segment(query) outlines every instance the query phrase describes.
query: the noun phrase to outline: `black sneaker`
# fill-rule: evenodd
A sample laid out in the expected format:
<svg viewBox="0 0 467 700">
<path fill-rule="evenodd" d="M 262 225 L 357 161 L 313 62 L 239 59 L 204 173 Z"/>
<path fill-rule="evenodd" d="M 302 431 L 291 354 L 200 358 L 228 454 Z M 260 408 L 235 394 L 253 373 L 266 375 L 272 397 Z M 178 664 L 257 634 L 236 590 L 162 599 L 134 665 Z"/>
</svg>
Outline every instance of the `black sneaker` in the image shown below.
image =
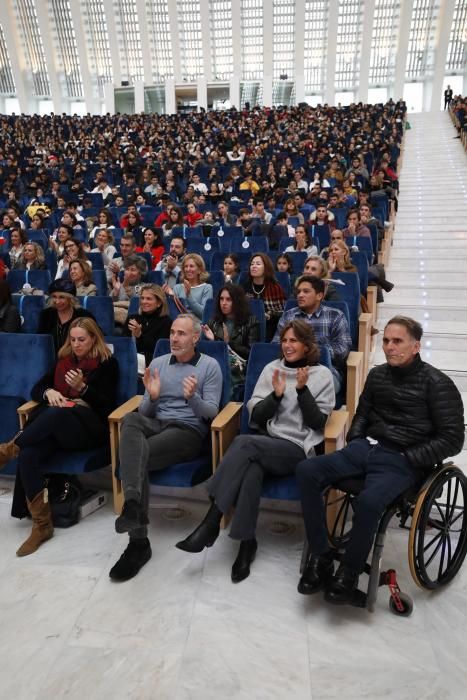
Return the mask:
<svg viewBox="0 0 467 700">
<path fill-rule="evenodd" d="M 298 592 L 305 595 L 313 594 L 322 590 L 331 578 L 334 572 L 334 567 L 333 554 L 330 552 L 322 555 L 310 555 L 298 585 Z"/>
<path fill-rule="evenodd" d="M 121 515 L 115 520 L 115 531 L 120 534 L 131 531 L 149 523 L 149 519 L 138 501 L 130 499 L 124 502 Z"/>
<path fill-rule="evenodd" d="M 341 605 L 346 604 L 351 602 L 358 584 L 359 574 L 344 564 L 341 564 L 338 569 L 335 575 L 330 581 L 324 596 L 326 601 L 333 604 Z"/>
<path fill-rule="evenodd" d="M 117 562 L 112 568 L 109 573 L 109 577 L 113 580 L 122 582 L 133 578 L 152 556 L 152 552 L 149 540 L 146 538 L 141 540 L 130 540 L 129 544 Z"/>
</svg>

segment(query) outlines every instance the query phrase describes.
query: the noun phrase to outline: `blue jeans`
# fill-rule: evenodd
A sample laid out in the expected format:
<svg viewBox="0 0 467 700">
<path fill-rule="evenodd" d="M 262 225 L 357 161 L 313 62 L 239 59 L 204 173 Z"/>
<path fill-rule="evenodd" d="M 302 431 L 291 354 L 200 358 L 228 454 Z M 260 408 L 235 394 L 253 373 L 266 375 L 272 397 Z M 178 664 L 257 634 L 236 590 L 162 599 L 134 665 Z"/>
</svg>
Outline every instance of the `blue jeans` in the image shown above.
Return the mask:
<svg viewBox="0 0 467 700">
<path fill-rule="evenodd" d="M 368 557 L 380 519 L 386 507 L 401 494 L 419 481 L 423 475 L 411 466 L 405 455 L 395 450 L 385 448 L 380 445 L 371 445 L 365 438 L 352 440 L 345 448 L 332 454 L 305 460 L 297 465 L 296 472 L 301 498 L 303 514 L 310 549 L 313 554 L 323 554 L 329 550 L 323 492 L 329 486 L 342 479 L 351 477 L 364 479 L 364 484 L 360 493 L 353 501 L 354 515 L 351 535 L 341 562 L 356 572 L 362 572 Z"/>
</svg>

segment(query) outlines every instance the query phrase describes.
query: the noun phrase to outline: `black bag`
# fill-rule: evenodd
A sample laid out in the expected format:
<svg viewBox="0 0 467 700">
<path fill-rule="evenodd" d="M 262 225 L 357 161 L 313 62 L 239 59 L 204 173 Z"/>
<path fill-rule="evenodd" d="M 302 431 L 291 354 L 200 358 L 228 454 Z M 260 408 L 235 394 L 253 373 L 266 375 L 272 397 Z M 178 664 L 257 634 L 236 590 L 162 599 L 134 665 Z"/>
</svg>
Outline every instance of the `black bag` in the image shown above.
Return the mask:
<svg viewBox="0 0 467 700">
<path fill-rule="evenodd" d="M 81 486 L 77 478 L 71 475 L 57 473 L 46 476 L 46 487 L 48 490 L 48 500 L 50 505 L 54 527 L 63 528 L 67 528 L 76 524 L 79 520 L 80 516 L 81 494 Z"/>
</svg>

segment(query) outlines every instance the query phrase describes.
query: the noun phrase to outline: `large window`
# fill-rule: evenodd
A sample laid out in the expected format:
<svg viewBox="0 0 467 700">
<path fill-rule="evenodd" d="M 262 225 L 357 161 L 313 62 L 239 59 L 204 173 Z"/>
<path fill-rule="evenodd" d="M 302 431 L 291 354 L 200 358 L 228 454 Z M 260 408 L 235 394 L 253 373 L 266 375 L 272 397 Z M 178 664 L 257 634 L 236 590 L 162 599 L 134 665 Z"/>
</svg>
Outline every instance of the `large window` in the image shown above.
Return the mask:
<svg viewBox="0 0 467 700">
<path fill-rule="evenodd" d="M 363 4 L 362 0 L 346 0 L 339 3 L 337 36 L 335 45 L 336 55 L 335 86 L 336 90 L 342 90 L 353 89 L 358 82 L 359 77 L 361 42 Z"/>
<path fill-rule="evenodd" d="M 83 87 L 75 33 L 72 20 L 69 0 L 51 0 L 56 31 L 56 40 L 61 58 L 62 67 L 69 97 L 83 97 Z"/>
<path fill-rule="evenodd" d="M 2 26 L 0 24 L 0 93 L 5 94 L 14 94 L 16 90 L 11 67 L 8 51 L 6 44 Z"/>
<path fill-rule="evenodd" d="M 154 0 L 150 3 L 147 3 L 146 9 L 149 27 L 149 39 L 151 47 L 152 71 L 153 79 L 155 83 L 159 83 L 168 78 L 172 78 L 174 74 L 172 55 L 172 45 L 170 29 L 170 23 L 168 11 L 168 0 Z"/>
<path fill-rule="evenodd" d="M 328 31 L 328 4 L 327 0 L 306 0 L 305 11 L 304 45 L 303 49 L 304 53 L 304 62 L 305 94 L 318 94 L 324 92 L 326 75 L 327 39 Z M 301 51 L 301 46 L 296 48 Z"/>
<path fill-rule="evenodd" d="M 113 82 L 113 75 L 111 55 L 109 41 L 109 35 L 103 3 L 103 0 L 84 0 L 83 12 L 84 12 L 85 37 L 87 48 L 91 73 L 97 82 L 99 93 L 102 98 L 103 94 L 103 88 L 104 84 Z"/>
<path fill-rule="evenodd" d="M 406 66 L 406 80 L 412 80 L 425 77 L 433 72 L 435 31 L 438 12 L 438 7 L 437 0 L 414 0 L 409 38 L 409 42 Z"/>
<path fill-rule="evenodd" d="M 233 68 L 232 27 L 232 0 L 210 0 L 210 34 L 211 38 L 212 70 L 213 78 L 220 80 L 228 80 L 232 76 Z"/>
<path fill-rule="evenodd" d="M 375 0 L 374 17 L 371 42 L 369 82 L 370 85 L 387 84 L 394 80 L 395 58 L 397 42 L 397 35 L 399 27 L 400 7 L 400 0 Z"/>
<path fill-rule="evenodd" d="M 202 36 L 200 7 L 199 0 L 177 0 L 178 23 L 180 40 L 180 57 L 182 78 L 189 81 L 194 81 L 199 76 L 204 74 L 203 61 Z"/>
<path fill-rule="evenodd" d="M 467 2 L 464 0 L 456 0 L 450 34 L 445 71 L 465 71 L 467 67 Z"/>
<path fill-rule="evenodd" d="M 241 0 L 242 52 L 242 78 L 245 80 L 255 80 L 263 77 L 263 0 Z"/>
<path fill-rule="evenodd" d="M 34 1 L 32 0 L 15 0 L 14 5 L 20 29 L 22 45 L 32 76 L 33 90 L 35 96 L 46 96 L 50 95 L 50 85 L 41 36 L 39 29 Z"/>
<path fill-rule="evenodd" d="M 295 26 L 295 4 L 294 0 L 273 0 L 273 78 L 277 80 L 286 75 L 293 80 L 294 77 Z"/>
<path fill-rule="evenodd" d="M 132 83 L 144 79 L 143 61 L 140 36 L 139 21 L 136 3 L 136 0 L 118 0 L 117 29 L 117 33 L 121 66 L 121 73 L 122 79 L 128 80 Z"/>
</svg>

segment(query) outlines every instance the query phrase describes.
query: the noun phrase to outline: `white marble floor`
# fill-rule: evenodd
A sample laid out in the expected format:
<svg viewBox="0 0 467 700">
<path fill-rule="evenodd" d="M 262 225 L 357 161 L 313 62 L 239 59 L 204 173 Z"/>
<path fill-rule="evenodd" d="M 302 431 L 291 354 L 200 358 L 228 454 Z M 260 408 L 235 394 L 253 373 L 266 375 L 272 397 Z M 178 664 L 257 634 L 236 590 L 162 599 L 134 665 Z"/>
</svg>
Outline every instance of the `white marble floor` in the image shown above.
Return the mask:
<svg viewBox="0 0 467 700">
<path fill-rule="evenodd" d="M 213 548 L 197 556 L 177 551 L 173 544 L 192 529 L 206 508 L 204 503 L 187 501 L 182 519 L 172 510 L 175 500 L 155 496 L 152 504 L 150 534 L 154 557 L 134 580 L 120 585 L 109 582 L 108 571 L 126 545 L 125 537 L 114 534 L 114 516 L 109 505 L 69 530 L 61 530 L 33 556 L 17 560 L 14 552 L 29 531 L 29 523 L 10 519 L 11 481 L 0 480 L 0 697 L 18 700 L 81 699 L 98 700 L 290 700 L 359 699 L 464 700 L 467 686 L 467 653 L 464 634 L 467 623 L 467 565 L 447 589 L 435 595 L 417 588 L 410 577 L 407 560 L 407 532 L 390 528 L 384 564 L 398 569 L 400 586 L 416 601 L 412 618 L 399 618 L 389 614 L 387 589 L 382 589 L 374 615 L 354 608 L 335 609 L 324 603 L 320 594 L 309 599 L 296 593 L 303 532 L 300 515 L 262 512 L 258 529 L 259 551 L 249 579 L 235 586 L 230 582 L 230 570 L 237 546 L 223 532 Z M 465 157 L 446 114 L 436 115 L 411 115 L 412 130 L 407 133 L 400 211 L 388 275 L 410 271 L 403 249 L 420 250 L 408 242 L 418 225 L 418 175 L 426 175 L 427 185 L 440 188 L 440 207 L 447 202 L 456 220 L 429 218 L 434 225 L 422 228 L 424 239 L 458 236 L 465 228 L 467 210 L 462 183 L 465 179 Z M 380 322 L 402 309 L 422 319 L 427 332 L 424 353 L 430 352 L 432 361 L 447 370 L 467 395 L 467 375 L 462 342 L 467 335 L 467 302 L 456 296 L 436 305 L 420 304 L 418 278 L 399 276 L 396 289 L 381 307 Z M 423 256 L 427 271 L 438 272 L 436 261 L 442 260 L 440 273 L 447 270 L 442 245 L 432 258 L 425 245 Z M 465 243 L 461 244 L 446 261 L 467 258 Z M 439 182 L 439 173 L 450 171 L 449 190 Z M 466 450 L 455 461 L 467 469 Z M 444 274 L 439 277 L 439 291 L 444 288 Z M 438 200 L 421 194 L 430 205 Z M 424 156 L 424 147 L 435 165 Z"/>
</svg>

